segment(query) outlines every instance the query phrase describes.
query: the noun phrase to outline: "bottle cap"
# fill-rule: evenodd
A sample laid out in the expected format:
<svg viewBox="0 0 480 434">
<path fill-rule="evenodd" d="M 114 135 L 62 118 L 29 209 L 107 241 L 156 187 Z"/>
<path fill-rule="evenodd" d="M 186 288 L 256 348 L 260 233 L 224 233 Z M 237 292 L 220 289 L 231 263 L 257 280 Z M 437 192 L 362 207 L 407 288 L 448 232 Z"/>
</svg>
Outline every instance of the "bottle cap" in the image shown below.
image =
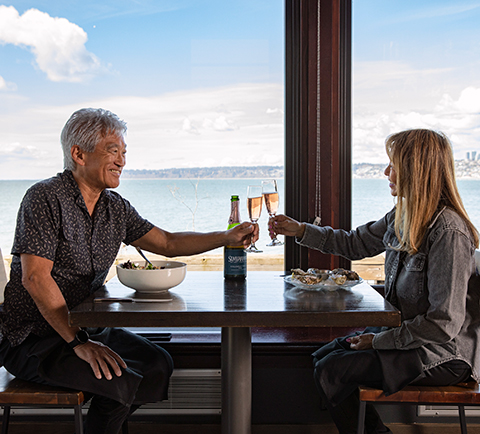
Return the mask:
<svg viewBox="0 0 480 434">
<path fill-rule="evenodd" d="M 237 195 L 232 195 L 231 197 L 231 201 L 239 201 L 239 196 Z"/>
</svg>

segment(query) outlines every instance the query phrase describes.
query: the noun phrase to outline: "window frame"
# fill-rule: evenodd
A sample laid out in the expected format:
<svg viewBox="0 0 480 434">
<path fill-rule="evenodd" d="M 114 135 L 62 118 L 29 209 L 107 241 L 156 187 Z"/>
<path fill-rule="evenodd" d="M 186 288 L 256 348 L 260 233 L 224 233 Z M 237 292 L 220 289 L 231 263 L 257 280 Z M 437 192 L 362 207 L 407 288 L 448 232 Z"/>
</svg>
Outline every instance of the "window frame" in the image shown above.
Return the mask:
<svg viewBox="0 0 480 434">
<path fill-rule="evenodd" d="M 285 79 L 285 213 L 300 221 L 313 223 L 318 215 L 319 224 L 347 230 L 351 229 L 351 106 L 352 0 L 285 0 L 286 71 Z M 305 269 L 311 267 L 330 269 L 341 267 L 350 269 L 352 263 L 345 258 L 323 254 L 318 251 L 299 246 L 293 239 L 287 237 L 285 249 L 285 271 L 298 267 Z"/>
</svg>

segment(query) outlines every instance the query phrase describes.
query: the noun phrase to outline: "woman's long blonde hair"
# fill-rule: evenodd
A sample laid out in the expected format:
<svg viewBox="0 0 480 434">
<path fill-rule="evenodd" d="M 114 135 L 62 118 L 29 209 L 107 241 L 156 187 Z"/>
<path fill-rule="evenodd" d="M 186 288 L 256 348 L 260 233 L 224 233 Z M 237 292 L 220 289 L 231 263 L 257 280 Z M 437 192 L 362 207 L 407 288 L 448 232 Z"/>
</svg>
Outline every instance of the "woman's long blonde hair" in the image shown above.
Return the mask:
<svg viewBox="0 0 480 434">
<path fill-rule="evenodd" d="M 412 254 L 416 253 L 422 242 L 428 227 L 439 207 L 446 206 L 454 210 L 464 219 L 472 234 L 476 248 L 479 244 L 479 233 L 470 220 L 464 207 L 456 185 L 454 161 L 451 143 L 443 133 L 425 129 L 413 129 L 393 134 L 386 139 L 386 150 L 396 173 L 397 200 L 395 228 L 399 244 L 398 248 Z"/>
</svg>

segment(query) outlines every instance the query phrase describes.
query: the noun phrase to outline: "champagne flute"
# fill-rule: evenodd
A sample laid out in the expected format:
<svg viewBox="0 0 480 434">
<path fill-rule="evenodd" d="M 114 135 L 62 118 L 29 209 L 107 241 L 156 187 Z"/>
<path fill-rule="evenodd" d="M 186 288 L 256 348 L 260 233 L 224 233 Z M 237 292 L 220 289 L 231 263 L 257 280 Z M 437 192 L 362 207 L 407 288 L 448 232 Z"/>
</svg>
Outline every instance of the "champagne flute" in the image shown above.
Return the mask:
<svg viewBox="0 0 480 434">
<path fill-rule="evenodd" d="M 263 197 L 262 192 L 262 186 L 258 185 L 249 185 L 247 192 L 247 205 L 249 217 L 252 223 L 256 223 L 260 217 L 262 208 Z M 250 246 L 246 249 L 246 252 L 255 253 L 259 253 L 263 252 L 256 247 L 253 241 Z"/>
<path fill-rule="evenodd" d="M 270 217 L 274 217 L 275 216 L 279 206 L 279 197 L 277 184 L 277 180 L 266 180 L 262 182 L 262 191 L 267 211 Z M 266 246 L 277 246 L 285 244 L 280 241 L 274 236 L 273 240 Z"/>
</svg>

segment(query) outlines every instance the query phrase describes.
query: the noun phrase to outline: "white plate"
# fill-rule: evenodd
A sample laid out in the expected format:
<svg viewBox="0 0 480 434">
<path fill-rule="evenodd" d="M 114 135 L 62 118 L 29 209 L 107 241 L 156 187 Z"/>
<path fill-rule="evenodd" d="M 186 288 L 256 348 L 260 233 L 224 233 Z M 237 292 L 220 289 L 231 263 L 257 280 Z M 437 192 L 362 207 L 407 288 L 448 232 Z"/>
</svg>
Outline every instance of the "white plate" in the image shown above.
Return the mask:
<svg viewBox="0 0 480 434">
<path fill-rule="evenodd" d="M 284 281 L 296 287 L 301 289 L 314 291 L 323 290 L 332 291 L 336 290 L 340 288 L 349 288 L 354 286 L 364 281 L 363 279 L 352 281 L 347 281 L 341 285 L 336 284 L 333 280 L 329 278 L 323 281 L 316 284 L 306 284 L 294 279 L 293 280 L 291 275 L 284 277 Z"/>
</svg>

